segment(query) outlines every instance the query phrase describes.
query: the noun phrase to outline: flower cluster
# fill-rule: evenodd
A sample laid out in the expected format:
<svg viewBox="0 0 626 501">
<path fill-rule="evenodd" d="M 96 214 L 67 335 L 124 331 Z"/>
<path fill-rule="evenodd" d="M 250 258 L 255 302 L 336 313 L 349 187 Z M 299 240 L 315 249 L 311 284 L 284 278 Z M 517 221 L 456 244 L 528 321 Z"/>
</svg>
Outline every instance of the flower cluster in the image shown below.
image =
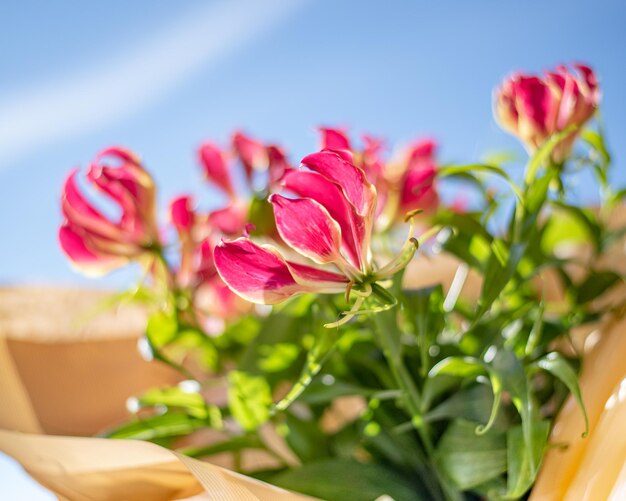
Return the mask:
<svg viewBox="0 0 626 501">
<path fill-rule="evenodd" d="M 384 158 L 384 142 L 370 135 L 363 135 L 361 148 L 356 147 L 344 129 L 321 127 L 321 151 L 304 157 L 301 169 L 295 169 L 280 146 L 263 143 L 240 132 L 233 133 L 227 149 L 206 141 L 197 151 L 204 178 L 221 192 L 226 202 L 222 207 L 203 213 L 195 210 L 191 195 L 179 196 L 170 203 L 170 220 L 178 236 L 180 263 L 172 269 L 171 286 L 189 290 L 198 297 L 202 289 L 218 316 L 227 318 L 241 311 L 231 291 L 248 301 L 270 305 L 302 292 L 340 293 L 347 290 L 358 298 L 344 319 L 348 320 L 372 292 L 372 285 L 392 276 L 412 258 L 416 245 L 411 232 L 399 255 L 384 266 L 379 266 L 371 247 L 373 232 L 387 229 L 417 210 L 432 214 L 439 206 L 435 141 L 428 139 L 414 142 L 390 159 Z M 108 217 L 82 194 L 77 182 L 78 170 L 72 171 L 65 182 L 62 200 L 64 220 L 58 234 L 63 250 L 75 266 L 88 274 L 101 274 L 134 260 L 151 266 L 156 258 L 162 259 L 165 246 L 155 218 L 155 183 L 134 154 L 121 148 L 109 148 L 98 155 L 87 172 L 87 181 L 116 205 L 118 217 Z M 571 148 L 580 126 L 590 119 L 600 102 L 596 74 L 588 67 L 577 64 L 575 73 L 562 66 L 542 77 L 517 74 L 505 81 L 496 93 L 496 117 L 502 125 L 520 138 L 533 151 L 559 132 L 576 128 L 551 151 L 554 161 L 562 161 Z M 254 215 L 254 204 L 259 201 L 264 210 Z M 259 243 L 249 237 L 252 230 Z"/>
<path fill-rule="evenodd" d="M 360 151 L 353 144 L 346 131 L 338 128 L 320 128 L 322 149 L 351 152 L 355 163 L 365 172 L 367 177 L 376 188 L 378 201 L 375 215 L 382 218 L 381 225 L 386 226 L 403 220 L 407 213 L 416 210 L 433 212 L 439 204 L 439 198 L 436 187 L 437 166 L 435 157 L 437 145 L 432 139 L 416 140 L 390 160 L 383 159 L 384 142 L 368 134 L 363 135 L 363 147 Z"/>
<path fill-rule="evenodd" d="M 308 292 L 327 293 L 350 292 L 355 285 L 362 287 L 363 291 L 355 293 L 359 296 L 353 307 L 342 320 L 332 325 L 339 325 L 353 316 L 372 292 L 371 283 L 388 278 L 404 267 L 413 256 L 417 245 L 411 234 L 400 255 L 382 268 L 375 268 L 370 247 L 377 202 L 376 188 L 368 179 L 364 171 L 352 163 L 352 154 L 344 149 L 326 149 L 305 157 L 300 163 L 308 170 L 293 170 L 285 175 L 282 185 L 287 192 L 294 194 L 297 198 L 289 198 L 277 193 L 271 195 L 269 199 L 273 206 L 276 226 L 285 248 L 282 252 L 272 245 L 259 245 L 245 237 L 220 243 L 214 252 L 216 266 L 223 280 L 238 294 L 249 301 L 265 304 L 275 304 L 297 293 Z"/>
</svg>

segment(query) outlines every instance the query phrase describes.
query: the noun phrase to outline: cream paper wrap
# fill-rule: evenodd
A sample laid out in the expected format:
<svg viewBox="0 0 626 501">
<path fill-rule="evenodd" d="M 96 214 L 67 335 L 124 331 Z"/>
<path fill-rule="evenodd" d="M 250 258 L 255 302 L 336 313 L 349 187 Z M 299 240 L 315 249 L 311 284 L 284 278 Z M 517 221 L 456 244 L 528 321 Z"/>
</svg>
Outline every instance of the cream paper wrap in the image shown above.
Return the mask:
<svg viewBox="0 0 626 501">
<path fill-rule="evenodd" d="M 7 322 L 5 308 L 0 309 L 0 426 L 0 449 L 15 458 L 32 477 L 63 499 L 72 501 L 204 499 L 230 501 L 250 500 L 271 501 L 310 499 L 305 496 L 288 492 L 208 463 L 194 460 L 147 442 L 44 435 L 40 433 L 90 434 L 123 418 L 125 398 L 143 389 L 176 381 L 176 374 L 141 360 L 133 346 L 142 331 L 144 318 L 139 317 L 133 331 L 120 336 L 114 329 L 131 325 L 130 316 L 122 322 L 109 319 L 88 329 L 77 340 L 74 324 L 67 321 L 82 308 L 65 304 L 58 312 L 56 320 L 42 320 L 45 315 L 34 309 L 26 314 L 43 332 L 19 327 L 14 319 Z M 589 438 L 581 439 L 582 421 L 574 403 L 568 402 L 555 427 L 553 441 L 565 438 L 571 442 L 566 459 L 551 452 L 546 457 L 533 500 L 557 501 L 586 479 L 601 476 L 605 491 L 623 494 L 626 490 L 626 450 L 612 446 L 624 441 L 626 426 L 615 427 L 616 419 L 624 416 L 625 406 L 619 392 L 611 394 L 614 386 L 626 376 L 626 332 L 622 332 L 625 323 L 612 321 L 599 327 L 593 337 L 581 332 L 580 343 L 599 336 L 600 342 L 586 344 L 590 351 L 581 382 L 586 402 L 592 416 L 592 428 Z M 448 289 L 458 268 L 458 261 L 448 256 L 416 259 L 407 272 L 407 283 L 416 288 L 441 283 Z M 470 272 L 462 291 L 464 297 L 477 298 L 480 290 L 480 278 Z M 561 294 L 552 278 L 543 277 L 541 286 L 555 302 Z M 33 290 L 2 290 L 0 306 L 15 294 L 31 297 Z M 607 446 L 612 447 L 610 474 L 599 459 Z M 598 501 L 604 497 L 570 497 L 566 499 L 586 499 Z M 48 289 L 44 295 L 59 298 L 57 291 Z M 111 354 L 119 356 L 118 363 L 110 365 Z M 56 326 L 54 336 L 49 333 L 50 321 Z M 101 400 L 97 412 L 88 406 Z M 16 349 L 13 344 L 34 343 Z M 610 399 L 619 405 L 608 406 Z M 112 380 L 119 386 L 112 390 Z"/>
</svg>

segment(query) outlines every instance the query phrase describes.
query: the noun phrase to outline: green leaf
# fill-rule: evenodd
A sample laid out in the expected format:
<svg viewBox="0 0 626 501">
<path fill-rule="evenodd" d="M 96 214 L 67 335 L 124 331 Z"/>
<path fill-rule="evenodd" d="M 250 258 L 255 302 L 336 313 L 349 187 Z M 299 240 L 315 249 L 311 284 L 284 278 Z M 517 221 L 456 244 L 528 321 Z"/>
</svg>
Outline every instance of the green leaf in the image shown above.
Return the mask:
<svg viewBox="0 0 626 501">
<path fill-rule="evenodd" d="M 542 458 L 549 432 L 550 426 L 548 421 L 539 421 L 532 427 L 531 446 L 529 447 L 521 426 L 512 427 L 507 433 L 507 461 L 508 481 L 507 491 L 503 496 L 504 499 L 517 499 L 526 493 L 535 481 L 537 470 Z"/>
<path fill-rule="evenodd" d="M 595 149 L 595 150 L 600 156 L 605 164 L 609 164 L 611 161 L 611 156 L 606 147 L 603 136 L 599 133 L 590 129 L 586 129 L 581 132 L 581 138 L 591 146 Z"/>
<path fill-rule="evenodd" d="M 271 483 L 280 487 L 309 495 L 329 501 L 371 501 L 385 495 L 389 496 L 396 501 L 425 501 L 431 499 L 423 494 L 406 478 L 390 469 L 378 464 L 364 464 L 352 460 L 340 459 L 329 459 L 306 464 L 301 467 L 276 475 L 270 479 Z"/>
<path fill-rule="evenodd" d="M 585 428 L 583 436 L 586 436 L 588 432 L 588 419 L 580 388 L 577 374 L 571 366 L 562 355 L 556 352 L 551 352 L 535 362 L 532 366 L 545 370 L 553 375 L 565 384 L 570 392 L 576 400 L 583 414 L 585 422 Z"/>
<path fill-rule="evenodd" d="M 259 346 L 259 353 L 260 357 L 258 363 L 259 368 L 265 372 L 280 372 L 291 366 L 295 361 L 300 353 L 300 347 L 295 344 L 289 343 L 278 343 L 271 345 L 263 345 Z"/>
<path fill-rule="evenodd" d="M 239 371 L 231 371 L 228 376 L 228 394 L 229 408 L 233 416 L 245 431 L 253 431 L 269 420 L 270 414 L 269 410 L 272 402 L 270 388 L 264 377 L 255 376 Z"/>
<path fill-rule="evenodd" d="M 199 393 L 183 391 L 180 387 L 176 386 L 175 387 L 157 388 L 149 390 L 137 398 L 138 404 L 143 407 L 152 407 L 162 405 L 171 408 L 183 410 L 187 414 L 199 419 L 211 419 L 216 418 L 215 427 L 219 427 L 221 421 L 218 407 L 212 405 L 208 406 L 204 399 Z"/>
<path fill-rule="evenodd" d="M 531 186 L 535 182 L 539 168 L 548 161 L 554 149 L 561 141 L 580 128 L 580 125 L 572 125 L 564 130 L 551 136 L 535 153 L 527 165 L 525 178 L 527 186 Z"/>
<path fill-rule="evenodd" d="M 550 216 L 543 231 L 541 237 L 541 248 L 544 253 L 548 255 L 552 255 L 560 244 L 582 243 L 591 240 L 592 234 L 589 230 L 588 224 L 575 215 L 567 211 L 553 211 Z"/>
<path fill-rule="evenodd" d="M 486 312 L 515 274 L 519 263 L 527 247 L 526 243 L 514 244 L 509 250 L 503 240 L 494 240 L 491 245 L 492 251 L 486 264 L 483 284 L 479 301 L 479 316 Z"/>
<path fill-rule="evenodd" d="M 420 353 L 420 372 L 422 376 L 426 375 L 431 367 L 429 350 L 436 340 L 436 336 L 440 333 L 444 326 L 444 322 L 442 305 L 444 300 L 443 288 L 439 285 L 439 286 L 421 289 L 404 290 L 402 296 L 407 318 L 416 336 L 417 341 Z"/>
<path fill-rule="evenodd" d="M 601 251 L 602 239 L 602 229 L 594 214 L 589 210 L 579 207 L 570 205 L 557 201 L 553 201 L 552 204 L 578 221 L 585 229 L 587 234 L 597 251 Z M 556 220 L 559 225 L 563 223 L 558 213 L 551 215 L 551 220 Z"/>
<path fill-rule="evenodd" d="M 194 430 L 207 426 L 206 422 L 183 413 L 175 413 L 171 412 L 166 414 L 144 418 L 126 424 L 117 428 L 114 431 L 104 434 L 109 438 L 148 440 L 153 440 L 161 438 L 183 436 L 190 435 Z"/>
<path fill-rule="evenodd" d="M 278 429 L 289 445 L 291 449 L 300 459 L 304 463 L 306 463 L 329 456 L 329 449 L 328 438 L 320 428 L 319 422 L 314 419 L 307 420 L 298 418 L 291 413 L 287 412 L 285 418 L 285 422 Z"/>
<path fill-rule="evenodd" d="M 438 177 L 444 177 L 456 175 L 467 172 L 477 173 L 478 172 L 482 172 L 494 174 L 505 180 L 519 200 L 523 200 L 522 194 L 518 186 L 512 180 L 508 174 L 501 168 L 497 166 L 484 164 L 472 164 L 468 165 L 453 165 L 440 167 L 437 172 Z"/>
<path fill-rule="evenodd" d="M 611 271 L 601 271 L 593 272 L 580 284 L 575 287 L 575 298 L 577 303 L 581 305 L 593 300 L 600 296 L 610 288 L 623 279 L 616 273 Z"/>
<path fill-rule="evenodd" d="M 459 418 L 468 421 L 485 425 L 489 420 L 494 398 L 492 390 L 488 386 L 481 384 L 474 384 L 468 388 L 454 393 L 436 407 L 424 415 L 424 421 L 429 422 Z"/>
<path fill-rule="evenodd" d="M 369 396 L 378 390 L 364 388 L 354 384 L 332 378 L 330 383 L 326 383 L 323 376 L 315 379 L 304 391 L 300 397 L 300 401 L 313 405 L 319 405 L 328 403 L 337 398 L 344 396 L 358 395 L 365 396 Z"/>
<path fill-rule="evenodd" d="M 528 457 L 530 462 L 529 464 L 531 475 L 536 475 L 539 461 L 535 461 L 536 453 L 536 445 L 535 438 L 536 430 L 534 429 L 535 419 L 535 410 L 532 399 L 526 373 L 522 364 L 513 352 L 505 349 L 500 349 L 496 354 L 492 363 L 493 373 L 495 373 L 501 378 L 503 390 L 507 392 L 520 415 L 522 422 L 522 428 L 525 447 L 531 451 Z"/>
<path fill-rule="evenodd" d="M 259 438 L 253 435 L 246 435 L 244 436 L 235 436 L 234 438 L 216 443 L 212 443 L 211 445 L 185 448 L 179 451 L 181 453 L 194 458 L 204 458 L 226 452 L 237 452 L 249 449 L 265 449 L 265 447 L 262 443 Z"/>
<path fill-rule="evenodd" d="M 178 324 L 175 317 L 163 311 L 158 311 L 150 316 L 146 329 L 146 335 L 150 344 L 158 349 L 166 345 L 174 339 L 178 332 Z"/>
<path fill-rule="evenodd" d="M 482 375 L 488 375 L 491 383 L 493 398 L 491 412 L 488 421 L 484 426 L 480 425 L 475 428 L 476 433 L 481 434 L 487 433 L 492 427 L 496 420 L 501 400 L 503 386 L 501 374 L 490 365 L 478 359 L 471 357 L 449 357 L 438 363 L 429 373 L 429 377 L 436 375 L 448 375 L 460 377 L 473 380 Z"/>
<path fill-rule="evenodd" d="M 537 216 L 541 208 L 545 203 L 550 185 L 557 174 L 557 169 L 549 169 L 544 175 L 534 180 L 534 181 L 528 188 L 526 196 L 526 202 L 525 206 L 527 214 L 531 217 L 526 218 L 524 231 L 528 232 L 532 226 L 536 224 Z"/>
<path fill-rule="evenodd" d="M 448 357 L 437 364 L 429 371 L 429 378 L 441 375 L 447 375 L 461 377 L 465 379 L 474 378 L 480 375 L 484 375 L 487 371 L 484 363 L 481 361 L 472 357 Z"/>
<path fill-rule="evenodd" d="M 505 434 L 492 431 L 480 436 L 475 433 L 475 423 L 468 422 L 463 420 L 455 420 L 447 428 L 438 445 L 436 455 L 437 461 L 443 471 L 455 484 L 459 489 L 467 490 L 500 476 L 507 470 L 507 450 Z"/>
</svg>

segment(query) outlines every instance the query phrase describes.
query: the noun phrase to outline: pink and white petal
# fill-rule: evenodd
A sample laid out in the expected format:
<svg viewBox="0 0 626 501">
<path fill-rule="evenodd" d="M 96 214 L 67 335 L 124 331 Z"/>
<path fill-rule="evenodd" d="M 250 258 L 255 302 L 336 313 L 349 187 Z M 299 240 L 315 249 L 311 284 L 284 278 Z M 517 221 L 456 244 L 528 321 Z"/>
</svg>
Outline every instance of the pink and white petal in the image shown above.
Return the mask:
<svg viewBox="0 0 626 501">
<path fill-rule="evenodd" d="M 125 257 L 98 254 L 90 249 L 85 242 L 85 237 L 78 229 L 65 222 L 59 229 L 58 238 L 62 250 L 68 258 L 73 268 L 88 276 L 97 277 L 104 275 L 109 272 L 126 264 L 128 261 Z"/>
<path fill-rule="evenodd" d="M 339 225 L 322 205 L 310 198 L 290 199 L 274 193 L 269 199 L 273 206 L 276 224 L 279 234 L 288 245 L 302 255 L 320 264 L 336 262 L 341 258 L 340 252 L 341 242 L 341 230 Z"/>
<path fill-rule="evenodd" d="M 218 272 L 223 281 L 237 294 L 248 301 L 260 304 L 276 304 L 298 293 L 305 292 L 309 289 L 296 282 L 286 262 L 277 250 L 270 246 L 260 246 L 244 237 L 228 242 L 223 241 L 214 248 L 214 261 Z"/>
<path fill-rule="evenodd" d="M 234 196 L 234 190 L 231 177 L 227 165 L 225 157 L 222 151 L 219 147 L 212 143 L 206 142 L 198 149 L 198 157 L 206 179 L 222 190 L 229 196 Z"/>
<path fill-rule="evenodd" d="M 338 150 L 345 150 L 352 151 L 351 143 L 345 130 L 338 128 L 319 127 L 319 131 L 321 135 L 321 149 Z"/>
<path fill-rule="evenodd" d="M 247 219 L 247 208 L 236 203 L 222 209 L 214 210 L 208 214 L 208 222 L 211 227 L 218 230 L 225 235 L 232 236 L 238 236 L 242 234 L 246 225 Z"/>
<path fill-rule="evenodd" d="M 356 242 L 354 235 L 355 229 L 353 225 L 352 210 L 339 187 L 317 172 L 295 170 L 287 173 L 283 181 L 283 186 L 291 192 L 301 197 L 313 199 L 324 207 L 330 215 L 340 226 L 342 239 L 342 250 L 350 263 L 360 269 L 359 256 L 359 246 Z"/>
<path fill-rule="evenodd" d="M 66 219 L 71 222 L 74 226 L 84 228 L 90 232 L 94 232 L 112 239 L 124 239 L 125 235 L 121 228 L 104 217 L 81 193 L 76 183 L 77 169 L 70 173 L 65 182 L 62 193 L 61 204 L 62 212 Z"/>
<path fill-rule="evenodd" d="M 294 278 L 298 283 L 312 292 L 325 293 L 340 293 L 344 291 L 349 282 L 348 278 L 343 274 L 332 272 L 290 261 L 287 264 Z"/>
<path fill-rule="evenodd" d="M 319 173 L 339 186 L 342 190 L 347 200 L 354 206 L 356 211 L 360 216 L 365 217 L 370 215 L 376 202 L 376 193 L 375 189 L 367 179 L 363 171 L 340 156 L 338 152 L 327 150 L 322 151 L 309 155 L 302 159 L 301 163 L 305 166 L 314 171 Z"/>
<path fill-rule="evenodd" d="M 276 189 L 280 183 L 288 172 L 292 171 L 293 169 L 286 157 L 285 152 L 279 146 L 273 145 L 268 145 L 266 150 L 268 161 L 268 169 L 270 190 Z"/>
<path fill-rule="evenodd" d="M 247 180 L 251 181 L 253 169 L 261 169 L 267 167 L 267 156 L 264 145 L 260 142 L 237 130 L 232 136 L 232 145 L 244 168 Z"/>
<path fill-rule="evenodd" d="M 179 234 L 190 234 L 193 228 L 195 221 L 195 213 L 193 209 L 193 197 L 186 195 L 178 197 L 171 201 L 170 206 L 170 219 Z"/>
</svg>

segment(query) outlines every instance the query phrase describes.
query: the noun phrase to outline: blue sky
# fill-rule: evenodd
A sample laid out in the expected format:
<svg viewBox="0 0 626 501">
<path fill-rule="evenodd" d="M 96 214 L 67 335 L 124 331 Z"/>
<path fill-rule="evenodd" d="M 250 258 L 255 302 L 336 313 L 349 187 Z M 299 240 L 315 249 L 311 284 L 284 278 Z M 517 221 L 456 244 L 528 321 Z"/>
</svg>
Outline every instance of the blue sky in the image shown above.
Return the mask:
<svg viewBox="0 0 626 501">
<path fill-rule="evenodd" d="M 626 3 L 618 1 L 528 0 L 524 2 L 481 1 L 372 1 L 294 0 L 206 2 L 197 1 L 173 2 L 146 0 L 97 2 L 24 0 L 0 3 L 0 204 L 0 283 L 61 283 L 94 284 L 74 274 L 57 248 L 56 230 L 60 220 L 57 195 L 68 169 L 86 164 L 99 149 L 110 144 L 128 145 L 140 154 L 159 182 L 162 207 L 173 194 L 190 190 L 208 204 L 214 195 L 201 182 L 194 155 L 198 143 L 207 138 L 225 141 L 233 128 L 240 127 L 261 138 L 283 143 L 296 159 L 313 150 L 318 142 L 313 128 L 319 124 L 340 124 L 386 136 L 393 144 L 426 134 L 440 140 L 442 160 L 472 162 L 489 150 L 522 148 L 495 125 L 491 112 L 492 88 L 513 70 L 540 71 L 561 62 L 584 61 L 596 68 L 604 92 L 602 110 L 615 163 L 614 182 L 625 183 L 626 140 Z M 104 280 L 109 285 L 127 285 L 132 274 L 121 272 Z M 594 192 L 582 187 L 581 199 L 593 200 Z"/>
</svg>

